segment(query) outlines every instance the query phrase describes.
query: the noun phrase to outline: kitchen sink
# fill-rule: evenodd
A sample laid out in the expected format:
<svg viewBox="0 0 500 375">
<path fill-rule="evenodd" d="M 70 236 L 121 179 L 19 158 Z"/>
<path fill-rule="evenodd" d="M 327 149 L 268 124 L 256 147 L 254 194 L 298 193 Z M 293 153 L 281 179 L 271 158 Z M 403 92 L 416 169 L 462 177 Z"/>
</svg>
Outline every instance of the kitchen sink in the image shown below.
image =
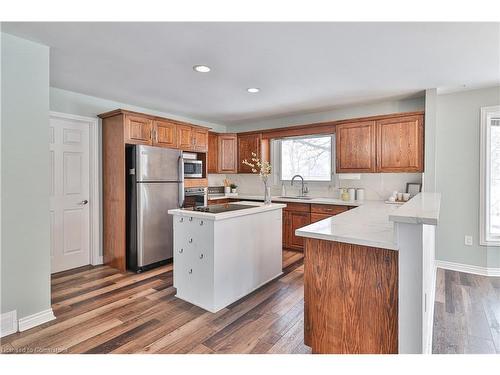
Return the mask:
<svg viewBox="0 0 500 375">
<path fill-rule="evenodd" d="M 307 196 L 280 196 L 276 198 L 285 199 L 289 199 L 306 200 L 310 200 L 314 198 Z"/>
</svg>

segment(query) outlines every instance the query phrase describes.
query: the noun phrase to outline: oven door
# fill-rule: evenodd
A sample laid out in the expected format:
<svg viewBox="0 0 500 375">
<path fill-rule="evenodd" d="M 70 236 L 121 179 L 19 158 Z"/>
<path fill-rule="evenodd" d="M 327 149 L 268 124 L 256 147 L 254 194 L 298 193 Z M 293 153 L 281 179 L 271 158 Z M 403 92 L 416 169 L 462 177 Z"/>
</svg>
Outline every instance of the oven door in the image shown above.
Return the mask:
<svg viewBox="0 0 500 375">
<path fill-rule="evenodd" d="M 203 165 L 201 160 L 191 160 L 185 159 L 184 162 L 184 177 L 193 178 L 201 178 L 202 176 L 202 167 Z"/>
<path fill-rule="evenodd" d="M 184 208 L 200 207 L 208 205 L 207 204 L 207 194 L 206 190 L 193 192 L 186 188 L 185 192 L 184 197 L 185 195 L 184 202 Z"/>
</svg>

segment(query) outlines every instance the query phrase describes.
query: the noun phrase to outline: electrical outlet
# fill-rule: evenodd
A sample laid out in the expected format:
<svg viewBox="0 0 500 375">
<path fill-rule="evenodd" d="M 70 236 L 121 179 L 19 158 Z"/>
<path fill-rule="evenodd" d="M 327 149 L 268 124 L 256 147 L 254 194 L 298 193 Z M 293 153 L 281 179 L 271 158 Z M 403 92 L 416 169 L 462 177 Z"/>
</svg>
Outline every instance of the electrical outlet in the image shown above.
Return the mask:
<svg viewBox="0 0 500 375">
<path fill-rule="evenodd" d="M 473 237 L 470 235 L 465 235 L 464 240 L 465 245 L 468 246 L 472 246 L 473 244 Z"/>
</svg>

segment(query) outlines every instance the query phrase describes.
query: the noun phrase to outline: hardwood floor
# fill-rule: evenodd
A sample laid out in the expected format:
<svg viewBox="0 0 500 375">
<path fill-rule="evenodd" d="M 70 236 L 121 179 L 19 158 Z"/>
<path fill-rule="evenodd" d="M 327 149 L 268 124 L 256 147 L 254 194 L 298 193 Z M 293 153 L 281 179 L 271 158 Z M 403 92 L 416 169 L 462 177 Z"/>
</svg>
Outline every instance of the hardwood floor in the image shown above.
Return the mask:
<svg viewBox="0 0 500 375">
<path fill-rule="evenodd" d="M 52 275 L 52 297 L 53 309 L 57 319 L 27 331 L 1 338 L 1 353 L 309 353 L 310 349 L 303 344 L 303 253 L 283 251 L 284 275 L 217 313 L 213 314 L 174 297 L 175 290 L 172 286 L 172 264 L 140 274 L 123 274 L 114 269 L 104 266 L 94 267 L 88 266 Z"/>
<path fill-rule="evenodd" d="M 438 269 L 436 284 L 436 296 L 434 316 L 433 353 L 500 353 L 500 277 L 487 277 L 447 270 Z"/>
</svg>

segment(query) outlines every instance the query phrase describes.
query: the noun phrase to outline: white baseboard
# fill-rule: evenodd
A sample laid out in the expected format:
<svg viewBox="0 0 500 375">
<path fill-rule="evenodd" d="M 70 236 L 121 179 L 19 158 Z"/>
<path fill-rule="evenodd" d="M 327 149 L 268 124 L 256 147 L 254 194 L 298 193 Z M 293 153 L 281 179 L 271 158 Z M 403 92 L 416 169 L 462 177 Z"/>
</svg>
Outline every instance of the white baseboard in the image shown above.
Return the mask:
<svg viewBox="0 0 500 375">
<path fill-rule="evenodd" d="M 21 332 L 55 319 L 52 309 L 48 309 L 19 319 L 19 331 Z"/>
<path fill-rule="evenodd" d="M 436 266 L 439 268 L 468 273 L 485 276 L 495 276 L 500 277 L 500 268 L 493 268 L 483 267 L 472 265 L 468 265 L 459 263 L 451 262 L 446 261 L 436 260 Z"/>
<path fill-rule="evenodd" d="M 16 333 L 18 329 L 17 313 L 16 309 L 12 311 L 1 314 L 0 321 L 0 337 L 4 337 L 11 334 Z"/>
</svg>

